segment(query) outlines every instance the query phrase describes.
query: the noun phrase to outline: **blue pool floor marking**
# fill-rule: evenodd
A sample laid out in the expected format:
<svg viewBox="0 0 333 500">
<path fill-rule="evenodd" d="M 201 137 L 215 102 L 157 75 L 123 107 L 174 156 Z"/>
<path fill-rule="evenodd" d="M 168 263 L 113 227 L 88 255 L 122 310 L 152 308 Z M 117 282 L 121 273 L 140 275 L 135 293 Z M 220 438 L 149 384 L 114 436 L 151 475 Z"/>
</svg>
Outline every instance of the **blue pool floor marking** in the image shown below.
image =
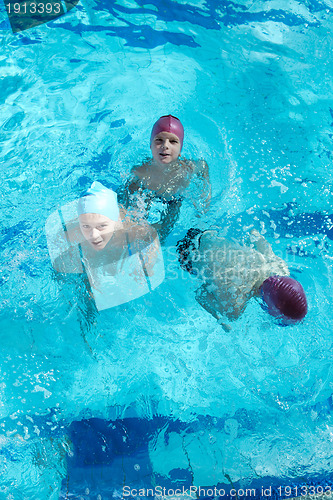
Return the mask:
<svg viewBox="0 0 333 500">
<path fill-rule="evenodd" d="M 149 447 L 157 435 L 163 432 L 167 441 L 168 434 L 176 432 L 181 435 L 195 433 L 212 425 L 219 427 L 223 424 L 223 419 L 214 419 L 203 417 L 190 423 L 175 421 L 168 417 L 153 417 L 152 419 L 126 418 L 112 421 L 96 418 L 72 422 L 65 432 L 72 443 L 72 455 L 67 457 L 67 477 L 63 480 L 60 500 L 72 498 L 92 499 L 100 495 L 103 500 L 113 499 L 122 495 L 122 489 L 125 485 L 130 489 L 153 489 L 157 486 L 171 491 L 179 488 L 190 489 L 193 480 L 189 469 L 172 469 L 168 477 L 155 473 L 149 455 Z M 233 490 L 242 491 L 247 489 L 252 491 L 250 498 L 256 500 L 281 500 L 295 496 L 304 496 L 305 491 L 318 491 L 322 488 L 327 491 L 333 491 L 333 473 L 311 476 L 301 473 L 299 478 L 289 478 L 265 477 L 253 480 L 244 478 L 234 483 L 226 474 L 224 483 L 213 484 L 199 485 L 208 492 L 215 488 L 226 492 L 223 496 L 214 496 L 222 500 L 236 498 Z M 211 499 L 214 495 L 200 495 L 200 500 Z M 125 496 L 130 499 L 135 497 Z"/>
<path fill-rule="evenodd" d="M 67 473 L 63 480 L 59 498 L 63 500 L 68 499 L 96 500 L 98 495 L 104 500 L 120 497 L 124 484 L 132 489 L 151 489 L 157 486 L 173 490 L 180 488 L 188 489 L 194 484 L 190 468 L 175 468 L 168 471 L 168 477 L 154 472 L 148 449 L 156 447 L 156 436 L 164 436 L 164 443 L 168 444 L 170 435 L 174 433 L 196 439 L 201 432 L 213 428 L 223 430 L 226 419 L 206 416 L 199 416 L 191 422 L 185 422 L 162 416 L 155 416 L 149 419 L 134 417 L 111 420 L 96 418 L 74 421 L 69 425 L 58 416 L 58 410 L 54 409 L 48 415 L 36 416 L 26 422 L 33 429 L 37 425 L 42 439 L 57 438 L 71 442 L 71 452 L 67 456 Z M 231 489 L 242 490 L 246 489 L 255 491 L 249 498 L 256 500 L 283 500 L 295 496 L 304 497 L 305 491 L 333 491 L 333 472 L 309 475 L 305 469 L 297 471 L 299 477 L 265 477 L 253 479 L 244 477 L 235 483 L 227 474 L 221 476 L 222 482 L 215 484 L 210 483 L 199 485 L 206 490 L 225 490 L 225 495 L 214 497 L 222 500 L 236 498 Z M 9 461 L 16 462 L 22 460 L 15 447 L 8 445 L 0 451 Z M 243 410 L 234 415 L 249 431 L 255 425 L 248 419 L 247 410 Z M 332 400 L 321 410 L 332 415 Z M 200 464 L 202 457 L 192 455 L 189 459 Z M 15 428 L 15 422 L 10 421 L 6 426 L 7 431 Z M 200 495 L 199 500 L 211 499 L 212 495 Z M 57 423 L 51 429 L 49 424 L 50 418 Z"/>
</svg>

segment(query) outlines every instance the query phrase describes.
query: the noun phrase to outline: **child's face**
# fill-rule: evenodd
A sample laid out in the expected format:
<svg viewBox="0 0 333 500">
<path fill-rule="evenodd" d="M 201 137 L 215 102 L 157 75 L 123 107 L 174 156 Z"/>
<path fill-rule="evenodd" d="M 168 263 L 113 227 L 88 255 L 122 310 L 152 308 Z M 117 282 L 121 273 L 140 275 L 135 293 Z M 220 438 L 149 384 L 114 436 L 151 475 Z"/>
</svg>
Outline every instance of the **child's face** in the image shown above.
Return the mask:
<svg viewBox="0 0 333 500">
<path fill-rule="evenodd" d="M 107 217 L 99 214 L 89 213 L 87 214 L 81 214 L 79 217 L 79 222 L 81 231 L 84 237 L 95 250 L 102 250 L 107 244 L 110 240 L 114 232 L 117 223 L 113 221 Z"/>
<path fill-rule="evenodd" d="M 159 132 L 154 138 L 151 144 L 151 149 L 153 157 L 156 163 L 160 165 L 166 165 L 171 163 L 177 160 L 180 154 L 181 148 L 181 144 L 179 138 L 175 134 L 167 132 Z"/>
</svg>

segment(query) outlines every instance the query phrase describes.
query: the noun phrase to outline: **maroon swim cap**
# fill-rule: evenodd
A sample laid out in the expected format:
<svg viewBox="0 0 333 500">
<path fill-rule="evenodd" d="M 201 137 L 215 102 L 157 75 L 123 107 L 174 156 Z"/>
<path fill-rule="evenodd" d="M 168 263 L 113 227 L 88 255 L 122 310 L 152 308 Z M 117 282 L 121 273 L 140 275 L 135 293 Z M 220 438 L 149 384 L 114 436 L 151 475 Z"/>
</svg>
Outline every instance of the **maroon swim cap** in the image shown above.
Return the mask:
<svg viewBox="0 0 333 500">
<path fill-rule="evenodd" d="M 298 321 L 304 318 L 307 313 L 307 302 L 304 290 L 301 284 L 295 279 L 285 276 L 271 276 L 265 280 L 261 286 L 262 297 L 267 304 L 269 313 L 275 316 L 282 316 L 287 319 Z"/>
<path fill-rule="evenodd" d="M 179 138 L 182 149 L 183 144 L 184 134 L 184 129 L 182 124 L 179 119 L 171 115 L 167 115 L 159 118 L 153 126 L 151 134 L 150 143 L 152 143 L 153 139 L 158 133 L 163 132 L 167 132 L 175 134 Z"/>
</svg>

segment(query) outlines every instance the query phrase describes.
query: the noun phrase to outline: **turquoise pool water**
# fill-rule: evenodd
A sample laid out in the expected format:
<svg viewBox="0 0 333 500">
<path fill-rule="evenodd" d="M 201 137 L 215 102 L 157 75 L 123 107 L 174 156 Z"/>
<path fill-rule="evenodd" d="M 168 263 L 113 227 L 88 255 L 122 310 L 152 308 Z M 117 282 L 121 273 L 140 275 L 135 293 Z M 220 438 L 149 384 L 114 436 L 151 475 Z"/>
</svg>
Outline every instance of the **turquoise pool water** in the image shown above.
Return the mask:
<svg viewBox="0 0 333 500">
<path fill-rule="evenodd" d="M 73 422 L 95 418 L 118 422 L 128 418 L 152 422 L 162 419 L 146 437 L 147 477 L 177 485 L 177 470 L 183 471 L 182 483 L 205 486 L 260 483 L 285 486 L 290 480 L 316 480 L 318 484 L 331 477 L 333 428 L 331 412 L 332 376 L 332 245 L 322 229 L 308 235 L 300 222 L 297 232 L 280 231 L 277 219 L 291 221 L 304 212 L 318 214 L 331 213 L 332 185 L 332 2 L 188 1 L 81 1 L 76 8 L 55 21 L 13 35 L 3 5 L 0 11 L 1 187 L 1 293 L 0 326 L 1 344 L 0 499 L 48 499 L 65 495 L 71 453 L 68 430 Z M 210 211 L 200 219 L 189 198 L 164 248 L 166 279 L 152 294 L 92 317 L 81 306 L 75 286 L 60 289 L 53 276 L 46 245 L 44 226 L 47 217 L 60 206 L 75 199 L 93 180 L 122 185 L 133 166 L 148 156 L 150 126 L 161 115 L 169 112 L 181 118 L 185 128 L 184 156 L 207 159 L 214 193 Z M 294 276 L 302 282 L 308 296 L 309 312 L 303 323 L 289 328 L 278 327 L 253 300 L 228 334 L 194 300 L 195 280 L 179 269 L 174 246 L 190 227 L 198 225 L 204 227 L 219 223 L 231 232 L 244 230 L 252 224 L 266 235 L 276 252 L 287 260 Z M 90 493 L 73 491 L 68 498 L 111 498 L 115 491 L 103 495 L 104 484 L 96 482 Z"/>
</svg>

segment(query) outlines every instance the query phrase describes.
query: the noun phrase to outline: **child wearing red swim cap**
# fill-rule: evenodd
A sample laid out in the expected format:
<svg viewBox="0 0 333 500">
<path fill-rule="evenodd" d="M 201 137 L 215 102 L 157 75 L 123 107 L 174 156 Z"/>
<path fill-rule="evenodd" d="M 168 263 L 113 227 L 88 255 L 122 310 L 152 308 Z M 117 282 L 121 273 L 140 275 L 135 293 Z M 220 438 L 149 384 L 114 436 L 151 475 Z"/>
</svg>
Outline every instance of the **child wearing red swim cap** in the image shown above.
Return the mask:
<svg viewBox="0 0 333 500">
<path fill-rule="evenodd" d="M 152 159 L 132 169 L 132 175 L 125 188 L 123 203 L 126 207 L 138 207 L 144 210 L 144 215 L 159 234 L 162 242 L 171 231 L 179 215 L 181 205 L 186 194 L 185 192 L 194 178 L 198 180 L 200 185 L 200 194 L 196 198 L 196 208 L 205 213 L 209 207 L 211 192 L 209 177 L 208 166 L 205 161 L 192 161 L 180 157 L 184 136 L 184 129 L 180 120 L 172 115 L 167 115 L 159 118 L 153 126 L 150 139 L 150 146 L 152 154 Z M 157 218 L 155 213 L 155 220 L 149 220 L 154 208 L 155 202 L 159 204 Z"/>
<path fill-rule="evenodd" d="M 227 239 L 219 236 L 218 228 L 211 230 L 202 231 L 198 229 L 190 229 L 184 239 L 178 242 L 178 250 L 180 266 L 201 280 L 202 284 L 196 293 L 196 299 L 203 308 L 219 321 L 225 330 L 229 331 L 231 326 L 224 324 L 224 318 L 231 320 L 237 319 L 244 310 L 251 297 L 261 298 L 264 309 L 277 318 L 284 324 L 294 323 L 304 318 L 307 313 L 307 302 L 304 290 L 299 282 L 289 276 L 289 271 L 286 261 L 274 254 L 271 246 L 258 231 L 253 230 L 249 236 L 249 245 L 240 244 L 234 240 Z"/>
</svg>

